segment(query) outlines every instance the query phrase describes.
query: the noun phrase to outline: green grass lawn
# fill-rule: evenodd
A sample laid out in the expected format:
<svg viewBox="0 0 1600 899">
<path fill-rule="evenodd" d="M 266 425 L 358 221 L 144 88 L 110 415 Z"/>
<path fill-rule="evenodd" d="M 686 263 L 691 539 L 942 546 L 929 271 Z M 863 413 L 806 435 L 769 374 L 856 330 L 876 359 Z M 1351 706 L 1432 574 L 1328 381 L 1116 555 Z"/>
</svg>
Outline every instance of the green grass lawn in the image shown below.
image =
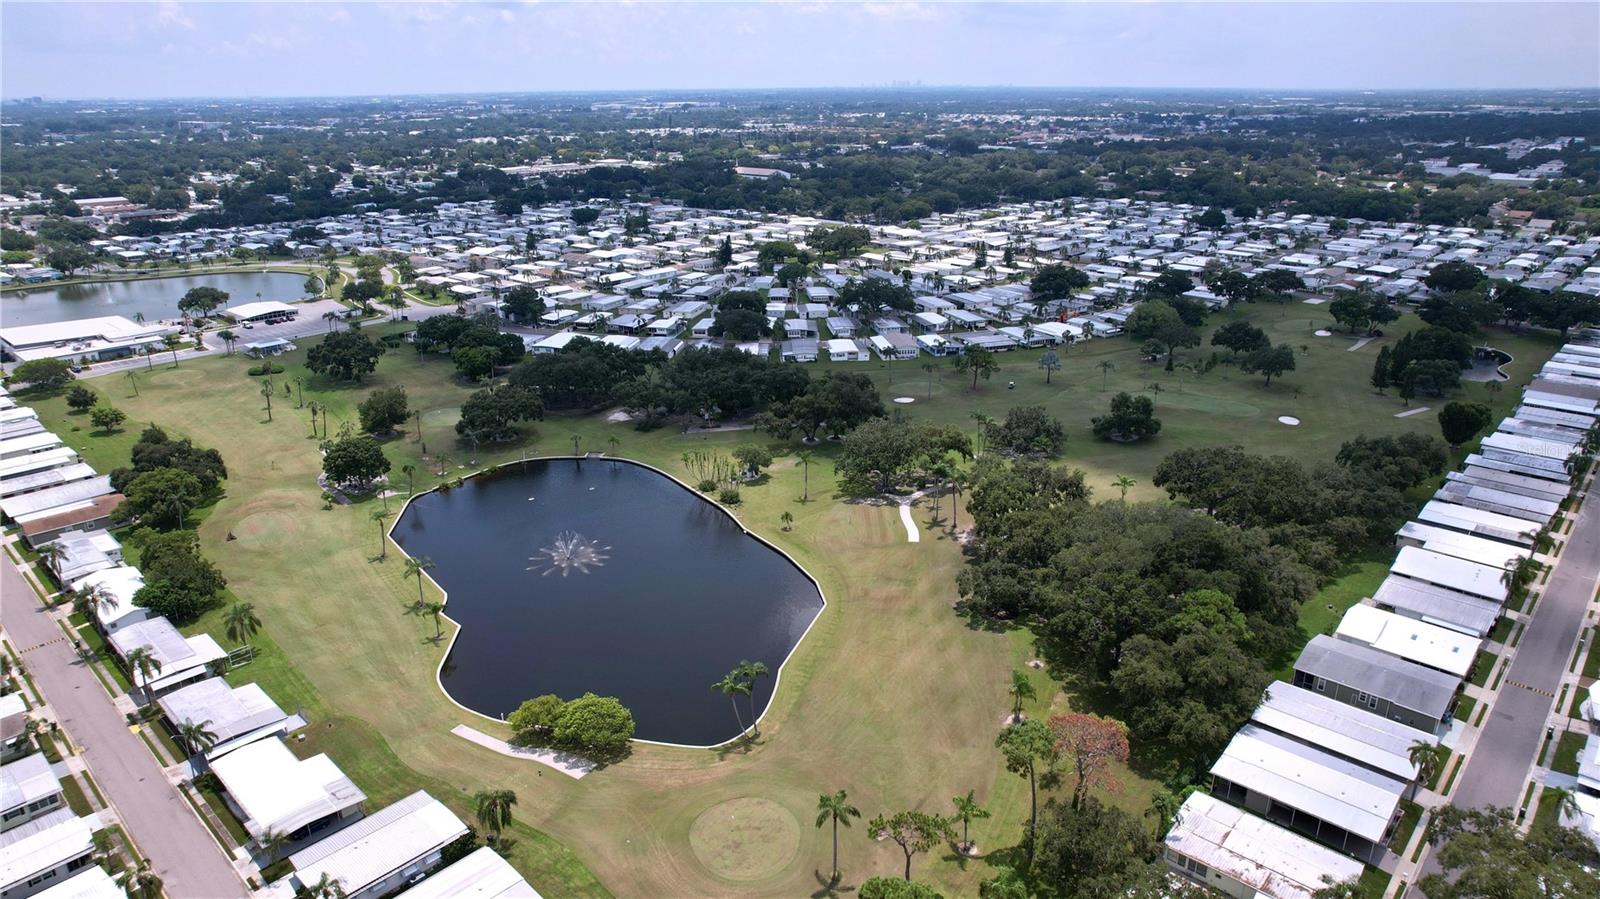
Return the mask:
<svg viewBox="0 0 1600 899">
<path fill-rule="evenodd" d="M 1462 695 L 1458 698 L 1454 713 L 1454 717 L 1458 720 L 1470 723 L 1472 714 L 1474 709 L 1477 704 L 1477 700 L 1469 696 Z"/>
<path fill-rule="evenodd" d="M 1473 666 L 1469 680 L 1473 684 L 1480 687 L 1485 686 L 1498 660 L 1495 654 L 1487 650 L 1480 650 Z"/>
<path fill-rule="evenodd" d="M 1302 605 L 1299 614 L 1299 627 L 1306 641 L 1319 634 L 1331 634 L 1349 608 L 1371 595 L 1387 576 L 1394 557 L 1394 550 L 1382 547 L 1344 565 L 1330 582 L 1323 586 L 1309 601 Z M 1290 657 L 1275 673 L 1277 679 L 1287 682 L 1292 680 L 1294 659 Z"/>
<path fill-rule="evenodd" d="M 1586 742 L 1586 735 L 1578 731 L 1565 731 L 1559 735 L 1556 748 L 1550 768 L 1557 772 L 1576 776 L 1579 768 L 1579 757 Z"/>
<path fill-rule="evenodd" d="M 242 357 L 214 357 L 140 371 L 137 397 L 121 375 L 84 382 L 131 416 L 126 432 L 91 436 L 57 397 L 34 402 L 42 417 L 101 471 L 123 465 L 140 426 L 149 421 L 221 451 L 230 468 L 225 495 L 198 526 L 203 549 L 229 579 L 227 602 L 252 602 L 264 623 L 256 660 L 228 674 L 230 682 L 258 682 L 286 709 L 303 711 L 311 723 L 295 752 L 325 751 L 379 804 L 425 788 L 467 818 L 473 790 L 508 787 L 519 794 L 513 863 L 546 895 L 793 895 L 817 893 L 829 848 L 827 833 L 811 827 L 817 794 L 843 787 L 866 816 L 906 809 L 948 812 L 951 797 L 973 790 L 995 817 L 972 826 L 973 839 L 988 849 L 1016 845 L 1026 816 L 1027 783 L 1005 771 L 991 742 L 1006 711 L 1009 673 L 1033 655 L 1029 634 L 976 631 L 951 612 L 961 552 L 919 506 L 924 540 L 908 545 L 894 509 L 839 502 L 832 494 L 831 443 L 820 446 L 810 474 L 812 502 L 800 503 L 801 473 L 785 443 L 766 483 L 746 488 L 737 515 L 744 524 L 794 555 L 821 583 L 830 604 L 787 665 L 756 745 L 727 752 L 637 746 L 629 759 L 577 781 L 478 748 L 448 733 L 459 722 L 494 732 L 499 728 L 450 704 L 435 682 L 443 648 L 431 642 L 432 622 L 402 613 L 416 595 L 395 554 L 379 563 L 371 500 L 323 512 L 315 479 L 320 464 L 307 412 L 279 393 L 270 422 Z M 1399 399 L 1376 396 L 1364 385 L 1378 342 L 1352 353 L 1349 339 L 1308 336 L 1328 321 L 1323 306 L 1283 316 L 1271 308 L 1248 310 L 1278 340 L 1308 345 L 1298 371 L 1270 389 L 1226 366 L 1201 377 L 1143 366 L 1126 339 L 1075 346 L 1048 388 L 1032 354 L 1008 354 L 1002 372 L 972 391 L 953 372 L 939 371 L 928 399 L 926 377 L 913 363 L 840 365 L 878 379 L 886 396 L 915 395 L 909 414 L 971 426 L 970 411 L 1000 416 L 1013 404 L 1041 402 L 1070 425 L 1065 464 L 1083 467 L 1103 498 L 1119 473 L 1141 481 L 1129 498 L 1154 498 L 1149 477 L 1160 457 L 1182 446 L 1227 442 L 1324 462 L 1345 436 L 1437 430 L 1430 414 L 1395 420 Z M 456 443 L 453 427 L 469 388 L 456 381 L 448 363 L 394 350 L 363 386 L 330 384 L 304 371 L 304 349 L 284 357 L 279 384 L 303 381 L 304 398 L 326 406 L 331 429 L 356 421 L 355 406 L 372 388 L 404 384 L 421 415 L 422 441 L 414 430 L 385 444 L 398 488 L 404 489 L 403 465 L 415 465 L 418 489 L 523 455 L 569 454 L 574 434 L 584 450 L 608 450 L 681 474 L 683 452 L 770 439 L 748 431 L 686 435 L 670 428 L 644 433 L 591 416 L 556 416 L 530 427 L 522 444 L 474 450 Z M 691 848 L 690 829 L 713 806 L 744 798 L 768 800 L 796 821 L 798 845 L 790 857 L 771 857 L 757 879 L 729 878 Z M 1104 445 L 1089 437 L 1088 422 L 1118 389 L 1140 389 L 1162 383 L 1156 404 L 1165 430 L 1147 446 Z M 840 835 L 845 887 L 901 869 L 897 846 L 876 843 L 859 827 Z M 1322 629 L 1361 596 L 1388 562 L 1362 559 L 1301 617 L 1308 634 Z M 991 864 L 936 852 L 917 860 L 917 875 L 950 895 L 974 895 Z M 1102 798 L 1139 814 L 1157 785 L 1123 769 L 1120 791 Z M 1514 345 L 1524 379 L 1548 355 L 1550 342 L 1528 337 L 1495 338 Z M 1044 672 L 1036 673 L 1041 698 L 1027 710 L 1035 716 L 1072 707 Z M 218 610 L 188 629 L 209 631 L 227 646 Z M 1275 422 L 1284 413 L 1303 420 L 1296 429 Z M 1113 361 L 1102 390 L 1099 360 Z M 778 527 L 785 511 L 795 516 L 792 531 Z"/>
<path fill-rule="evenodd" d="M 1389 842 L 1390 849 L 1396 853 L 1403 853 L 1408 844 L 1421 817 L 1423 809 L 1417 803 L 1409 801 L 1403 801 L 1401 818 L 1397 824 Z"/>
</svg>

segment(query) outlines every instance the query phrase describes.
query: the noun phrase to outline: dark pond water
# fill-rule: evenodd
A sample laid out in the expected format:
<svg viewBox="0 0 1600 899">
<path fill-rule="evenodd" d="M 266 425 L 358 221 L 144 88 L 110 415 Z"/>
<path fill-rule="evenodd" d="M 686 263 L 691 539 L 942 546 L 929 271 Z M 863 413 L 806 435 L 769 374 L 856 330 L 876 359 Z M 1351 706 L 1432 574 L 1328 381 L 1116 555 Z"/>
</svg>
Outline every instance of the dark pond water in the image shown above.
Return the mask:
<svg viewBox="0 0 1600 899">
<path fill-rule="evenodd" d="M 448 614 L 462 626 L 442 674 L 443 687 L 461 704 L 492 717 L 505 715 L 527 698 L 550 692 L 569 700 L 586 692 L 616 696 L 634 712 L 639 738 L 697 745 L 718 744 L 739 734 L 730 702 L 710 686 L 744 659 L 763 661 L 774 674 L 823 605 L 812 581 L 785 557 L 747 534 L 722 511 L 661 475 L 638 465 L 597 460 L 553 460 L 506 467 L 448 492 L 431 492 L 413 501 L 392 532 L 407 554 L 433 559 L 432 575 L 449 594 Z M 761 680 L 754 696 L 758 713 L 767 707 L 775 676 Z M 742 716 L 749 725 L 748 699 L 740 698 Z"/>
<path fill-rule="evenodd" d="M 132 319 L 137 312 L 150 321 L 181 318 L 177 302 L 188 290 L 200 286 L 211 286 L 230 294 L 228 305 L 264 300 L 295 301 L 307 296 L 304 287 L 306 275 L 289 272 L 239 272 L 121 281 L 32 287 L 22 291 L 9 291 L 0 297 L 0 322 L 7 326 L 20 326 L 119 315 Z"/>
</svg>

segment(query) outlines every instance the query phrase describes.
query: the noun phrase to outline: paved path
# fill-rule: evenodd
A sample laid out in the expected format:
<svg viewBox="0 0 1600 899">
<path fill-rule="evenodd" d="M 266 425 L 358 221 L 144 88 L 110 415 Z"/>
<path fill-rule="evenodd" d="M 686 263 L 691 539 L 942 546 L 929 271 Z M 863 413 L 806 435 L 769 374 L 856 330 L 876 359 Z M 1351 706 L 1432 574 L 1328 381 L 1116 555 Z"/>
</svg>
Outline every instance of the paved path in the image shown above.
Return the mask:
<svg viewBox="0 0 1600 899">
<path fill-rule="evenodd" d="M 912 516 L 910 502 L 899 504 L 899 516 L 907 534 L 907 540 L 911 543 L 920 543 L 920 532 Z"/>
<path fill-rule="evenodd" d="M 1572 655 L 1589 605 L 1600 579 L 1600 497 L 1586 499 L 1503 678 L 1503 685 L 1469 757 L 1451 801 L 1460 808 L 1519 807 L 1525 783 L 1542 745 L 1555 696 Z M 1430 854 L 1425 866 L 1426 874 L 1440 871 Z"/>
<path fill-rule="evenodd" d="M 1350 348 L 1349 346 L 1348 351 L 1353 352 L 1360 350 L 1374 340 L 1376 338 L 1369 336 L 1358 339 Z"/>
<path fill-rule="evenodd" d="M 466 725 L 458 725 L 452 729 L 452 733 L 475 744 L 500 754 L 515 758 L 527 759 L 541 763 L 575 779 L 580 779 L 593 770 L 595 766 L 594 762 L 575 754 L 544 749 L 514 746 Z"/>
<path fill-rule="evenodd" d="M 1431 407 L 1425 406 L 1408 409 L 1400 413 L 1396 413 L 1393 417 L 1398 418 L 1405 418 L 1424 413 L 1430 410 Z"/>
<path fill-rule="evenodd" d="M 83 754 L 95 778 L 137 846 L 163 880 L 166 893 L 176 899 L 223 899 L 247 895 L 244 883 L 186 801 L 170 785 L 159 764 L 128 727 L 127 722 L 87 665 L 80 660 L 54 620 L 46 613 L 8 555 L 0 563 L 0 619 L 60 723 L 84 750 Z"/>
</svg>

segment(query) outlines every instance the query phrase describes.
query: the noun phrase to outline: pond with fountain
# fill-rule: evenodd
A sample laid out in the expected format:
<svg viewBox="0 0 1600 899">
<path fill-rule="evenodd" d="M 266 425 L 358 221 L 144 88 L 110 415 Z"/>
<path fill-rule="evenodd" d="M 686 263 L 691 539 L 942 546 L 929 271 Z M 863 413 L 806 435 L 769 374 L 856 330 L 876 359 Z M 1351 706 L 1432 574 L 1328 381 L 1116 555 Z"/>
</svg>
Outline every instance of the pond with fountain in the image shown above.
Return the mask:
<svg viewBox="0 0 1600 899">
<path fill-rule="evenodd" d="M 391 533 L 405 552 L 433 560 L 432 576 L 448 594 L 447 614 L 462 627 L 441 670 L 441 684 L 450 696 L 469 709 L 498 719 L 532 696 L 550 692 L 570 700 L 587 692 L 618 697 L 634 713 L 639 739 L 708 746 L 737 737 L 740 729 L 729 700 L 710 686 L 744 660 L 763 662 L 775 674 L 824 605 L 813 580 L 786 556 L 746 532 L 727 512 L 654 469 L 623 461 L 594 458 L 543 460 L 512 464 L 467 480 L 458 488 L 421 494 L 410 502 Z M 768 706 L 777 676 L 757 681 L 753 702 L 758 713 Z M 750 724 L 748 700 L 739 698 L 744 725 Z"/>
</svg>

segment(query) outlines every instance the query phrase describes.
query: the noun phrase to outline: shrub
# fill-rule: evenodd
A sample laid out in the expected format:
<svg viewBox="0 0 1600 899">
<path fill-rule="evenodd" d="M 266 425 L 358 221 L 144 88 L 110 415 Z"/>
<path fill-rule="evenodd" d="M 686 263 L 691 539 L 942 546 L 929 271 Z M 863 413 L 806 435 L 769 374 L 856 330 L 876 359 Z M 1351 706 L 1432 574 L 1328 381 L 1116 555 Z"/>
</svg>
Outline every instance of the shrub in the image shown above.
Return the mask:
<svg viewBox="0 0 1600 899">
<path fill-rule="evenodd" d="M 697 484 L 697 489 L 703 493 L 709 494 L 717 489 L 717 482 L 708 478 L 700 480 Z"/>
<path fill-rule="evenodd" d="M 737 505 L 741 503 L 742 499 L 740 492 L 736 487 L 724 487 L 719 492 L 718 497 L 720 502 L 726 505 Z"/>
<path fill-rule="evenodd" d="M 285 371 L 284 367 L 268 361 L 265 361 L 257 365 L 247 368 L 247 375 L 255 377 L 276 374 L 280 374 Z"/>
</svg>

